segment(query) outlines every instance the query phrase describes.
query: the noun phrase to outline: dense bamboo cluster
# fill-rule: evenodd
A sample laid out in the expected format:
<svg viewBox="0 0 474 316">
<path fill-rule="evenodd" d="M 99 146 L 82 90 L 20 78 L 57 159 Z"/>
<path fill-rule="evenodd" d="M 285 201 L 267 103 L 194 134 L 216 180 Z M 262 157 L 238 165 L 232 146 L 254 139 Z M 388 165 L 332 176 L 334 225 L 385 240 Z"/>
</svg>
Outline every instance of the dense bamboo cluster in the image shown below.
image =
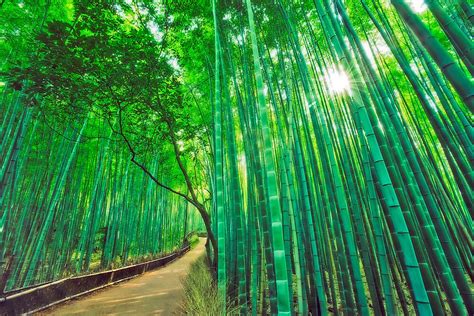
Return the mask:
<svg viewBox="0 0 474 316">
<path fill-rule="evenodd" d="M 262 2 L 248 0 L 229 6 L 215 0 L 213 8 L 215 37 L 214 151 L 215 155 L 214 208 L 214 225 L 219 249 L 217 274 L 220 293 L 243 313 L 288 315 L 293 314 L 376 314 L 465 315 L 474 313 L 472 257 L 473 245 L 473 142 L 472 114 L 474 95 L 472 79 L 472 11 L 465 0 L 449 7 L 444 1 L 427 0 L 429 10 L 418 16 L 404 0 L 392 0 L 393 7 L 383 1 L 346 1 L 336 0 L 292 1 L 281 0 Z M 427 25 L 427 15 L 436 18 Z"/>
<path fill-rule="evenodd" d="M 44 0 L 0 3 L 0 52 L 0 258 L 1 286 L 11 290 L 71 275 L 104 269 L 168 252 L 179 246 L 188 231 L 206 229 L 208 236 L 207 250 L 215 275 L 220 299 L 242 314 L 334 315 L 469 315 L 474 314 L 473 269 L 474 149 L 473 145 L 474 73 L 474 11 L 467 0 L 265 0 L 214 0 L 190 1 L 140 0 L 94 1 Z"/>
<path fill-rule="evenodd" d="M 72 2 L 60 1 L 53 3 L 48 0 L 35 3 L 10 3 L 0 6 L 0 18 L 2 22 L 0 54 L 5 57 L 0 66 L 0 211 L 0 292 L 26 287 L 68 276 L 119 267 L 135 262 L 158 257 L 170 252 L 181 246 L 188 232 L 203 229 L 200 217 L 181 197 L 162 187 L 157 187 L 153 179 L 131 161 L 131 153 L 117 132 L 119 123 L 112 123 L 91 110 L 84 115 L 72 105 L 68 105 L 68 113 L 63 112 L 34 93 L 27 91 L 32 82 L 24 78 L 17 81 L 5 77 L 5 72 L 15 66 L 19 69 L 27 65 L 30 54 L 37 54 L 30 45 L 50 21 L 68 21 L 74 18 Z M 150 161 L 147 171 L 170 184 L 173 180 L 170 171 L 158 154 L 150 154 L 146 157 L 139 156 L 144 163 Z"/>
<path fill-rule="evenodd" d="M 0 198 L 2 213 L 1 256 L 8 262 L 8 268 L 3 277 L 7 276 L 6 289 L 18 288 L 56 279 L 64 276 L 126 265 L 141 259 L 156 257 L 180 247 L 187 232 L 200 228 L 199 216 L 189 208 L 184 200 L 166 190 L 157 188 L 150 178 L 130 162 L 129 153 L 120 148 L 120 142 L 111 141 L 112 132 L 92 118 L 85 119 L 81 125 L 56 132 L 30 107 L 23 107 L 21 93 L 4 88 L 2 92 L 2 155 Z M 158 173 L 160 168 L 156 159 L 151 169 Z"/>
</svg>

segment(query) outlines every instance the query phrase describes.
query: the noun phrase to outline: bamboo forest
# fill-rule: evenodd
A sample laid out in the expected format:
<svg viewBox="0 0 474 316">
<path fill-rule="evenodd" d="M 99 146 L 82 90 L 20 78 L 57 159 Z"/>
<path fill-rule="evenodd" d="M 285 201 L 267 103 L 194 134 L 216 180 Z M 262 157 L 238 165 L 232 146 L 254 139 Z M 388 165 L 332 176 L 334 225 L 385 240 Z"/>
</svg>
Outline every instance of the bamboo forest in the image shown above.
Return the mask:
<svg viewBox="0 0 474 316">
<path fill-rule="evenodd" d="M 96 298 L 124 290 L 140 280 L 140 290 L 153 291 L 173 277 L 184 298 L 202 296 L 201 300 L 171 298 L 182 308 L 175 315 L 474 315 L 474 77 L 474 5 L 468 0 L 0 0 L 0 314 L 28 314 L 56 306 L 58 315 Z M 167 299 L 157 295 L 142 301 L 134 295 L 134 315 L 160 314 L 159 308 L 146 313 L 147 305 Z M 112 303 L 101 313 L 83 309 L 82 315 L 112 314 Z M 77 296 L 114 284 L 82 299 Z M 115 279 L 140 267 L 141 272 Z M 181 276 L 174 270 L 189 264 Z M 110 274 L 100 287 L 96 280 Z M 150 281 L 156 273 L 161 281 Z"/>
</svg>

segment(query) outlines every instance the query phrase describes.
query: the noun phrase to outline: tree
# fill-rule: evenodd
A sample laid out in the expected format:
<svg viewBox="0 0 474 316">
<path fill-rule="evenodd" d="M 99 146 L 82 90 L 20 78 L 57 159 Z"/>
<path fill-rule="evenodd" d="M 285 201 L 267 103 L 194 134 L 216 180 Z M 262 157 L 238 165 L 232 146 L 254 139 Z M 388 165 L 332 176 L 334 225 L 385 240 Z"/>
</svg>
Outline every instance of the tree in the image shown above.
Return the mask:
<svg viewBox="0 0 474 316">
<path fill-rule="evenodd" d="M 183 198 L 197 208 L 205 224 L 209 240 L 216 253 L 217 246 L 205 204 L 209 197 L 203 189 L 198 192 L 186 163 L 192 155 L 197 156 L 207 154 L 202 140 L 210 124 L 203 116 L 191 114 L 200 112 L 199 105 L 182 83 L 179 72 L 164 44 L 158 42 L 156 36 L 146 25 L 154 21 L 152 16 L 147 23 L 142 16 L 136 17 L 137 21 L 131 21 L 134 10 L 124 4 L 120 7 L 105 3 L 84 4 L 79 1 L 73 22 L 52 21 L 48 23 L 47 30 L 38 35 L 39 47 L 37 53 L 32 56 L 28 67 L 16 67 L 11 72 L 15 82 L 26 80 L 29 84 L 25 92 L 33 103 L 38 104 L 39 110 L 50 120 L 58 120 L 65 123 L 91 115 L 96 119 L 105 120 L 130 151 L 131 161 L 150 177 L 157 185 Z M 150 171 L 143 159 L 158 153 L 171 153 L 176 167 L 182 178 L 181 183 L 174 178 L 174 183 L 166 184 Z M 187 194 L 174 189 L 173 185 L 186 188 Z M 194 175 L 196 181 L 202 181 L 203 173 Z"/>
</svg>

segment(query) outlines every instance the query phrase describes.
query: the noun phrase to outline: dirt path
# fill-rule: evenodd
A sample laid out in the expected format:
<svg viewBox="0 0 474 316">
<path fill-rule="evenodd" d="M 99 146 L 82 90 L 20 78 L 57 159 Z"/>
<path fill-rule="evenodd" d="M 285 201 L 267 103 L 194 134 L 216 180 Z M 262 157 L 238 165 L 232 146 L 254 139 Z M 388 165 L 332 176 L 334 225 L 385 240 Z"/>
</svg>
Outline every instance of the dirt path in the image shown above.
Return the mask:
<svg viewBox="0 0 474 316">
<path fill-rule="evenodd" d="M 120 284 L 115 285 L 81 299 L 70 301 L 49 312 L 48 315 L 165 315 L 177 315 L 177 310 L 181 302 L 183 291 L 181 280 L 187 273 L 191 264 L 205 252 L 205 239 L 201 238 L 199 244 L 193 249 L 181 258 L 165 267 L 152 272 L 146 273 L 138 277 Z"/>
</svg>

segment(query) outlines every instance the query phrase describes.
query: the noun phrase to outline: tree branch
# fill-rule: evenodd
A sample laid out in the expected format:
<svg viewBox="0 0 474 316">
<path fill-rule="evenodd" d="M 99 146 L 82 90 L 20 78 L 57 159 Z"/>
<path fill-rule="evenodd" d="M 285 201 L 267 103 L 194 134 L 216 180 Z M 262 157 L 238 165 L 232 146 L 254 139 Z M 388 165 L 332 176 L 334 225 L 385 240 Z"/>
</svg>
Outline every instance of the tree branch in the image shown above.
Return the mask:
<svg viewBox="0 0 474 316">
<path fill-rule="evenodd" d="M 136 152 L 133 147 L 130 141 L 127 137 L 124 132 L 123 125 L 122 110 L 123 108 L 120 101 L 114 93 L 110 86 L 109 87 L 112 95 L 116 102 L 119 109 L 119 128 L 118 132 L 109 122 L 109 124 L 113 132 L 121 136 L 128 148 L 132 156 L 130 161 L 140 168 L 143 172 L 149 176 L 151 180 L 161 187 L 183 198 L 198 208 L 200 206 L 190 197 L 178 191 L 173 189 L 166 185 L 162 183 L 149 171 L 147 167 L 136 159 Z"/>
</svg>

